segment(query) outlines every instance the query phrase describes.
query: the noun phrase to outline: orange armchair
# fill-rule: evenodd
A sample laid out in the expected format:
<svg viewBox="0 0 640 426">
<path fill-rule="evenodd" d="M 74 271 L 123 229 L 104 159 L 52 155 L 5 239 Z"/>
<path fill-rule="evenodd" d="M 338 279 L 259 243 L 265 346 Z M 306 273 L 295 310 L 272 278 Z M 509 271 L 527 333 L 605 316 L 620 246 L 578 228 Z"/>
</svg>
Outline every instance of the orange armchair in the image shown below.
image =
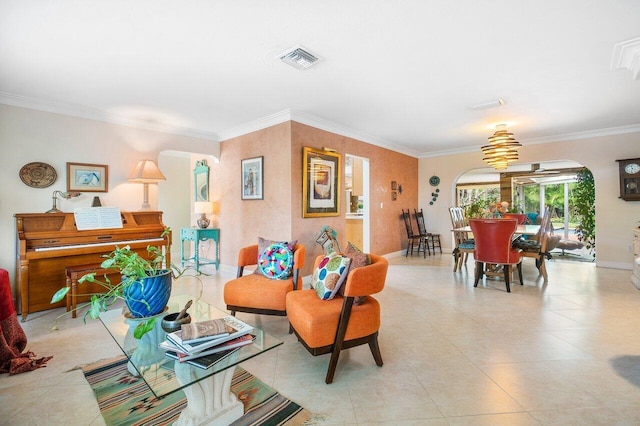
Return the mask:
<svg viewBox="0 0 640 426">
<path fill-rule="evenodd" d="M 341 350 L 364 344 L 368 344 L 377 365 L 382 367 L 383 363 L 378 343 L 378 332 L 380 325 L 380 306 L 377 300 L 370 295 L 380 292 L 384 288 L 388 266 L 388 261 L 383 257 L 371 254 L 371 264 L 354 269 L 350 271 L 344 284 L 344 295 L 336 295 L 332 300 L 321 300 L 314 289 L 291 292 L 286 295 L 286 309 L 291 328 L 305 348 L 314 356 L 331 353 L 329 365 L 325 381 L 328 384 L 332 383 Z M 354 297 L 363 297 L 361 303 L 354 305 Z M 316 268 L 322 256 L 315 261 Z"/>
<path fill-rule="evenodd" d="M 258 251 L 258 244 L 240 249 L 237 265 L 237 278 L 226 283 L 224 287 L 224 300 L 230 313 L 235 316 L 236 311 L 260 314 L 286 316 L 286 294 L 294 290 L 302 290 L 302 279 L 300 272 L 304 265 L 306 250 L 304 245 L 296 244 L 293 251 L 294 259 L 293 274 L 291 278 L 284 280 L 269 279 L 263 275 L 251 273 L 243 276 L 245 266 L 257 265 Z"/>
<path fill-rule="evenodd" d="M 479 280 L 485 275 L 484 264 L 491 264 L 502 265 L 507 292 L 510 292 L 510 274 L 512 265 L 516 265 L 518 270 L 521 285 L 523 284 L 521 264 L 521 259 L 520 250 L 512 248 L 512 238 L 517 228 L 517 219 L 470 219 L 469 223 L 475 239 L 475 244 L 474 257 L 476 264 L 474 287 L 477 287 Z"/>
</svg>

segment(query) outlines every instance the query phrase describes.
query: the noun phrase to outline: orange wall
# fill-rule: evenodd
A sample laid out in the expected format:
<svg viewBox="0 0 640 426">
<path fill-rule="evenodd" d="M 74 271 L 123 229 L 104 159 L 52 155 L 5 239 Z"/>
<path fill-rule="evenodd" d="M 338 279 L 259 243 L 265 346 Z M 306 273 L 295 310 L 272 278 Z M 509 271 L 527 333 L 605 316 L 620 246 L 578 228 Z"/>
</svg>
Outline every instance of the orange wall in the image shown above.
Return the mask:
<svg viewBox="0 0 640 426">
<path fill-rule="evenodd" d="M 213 200 L 219 204 L 215 225 L 221 229 L 221 262 L 226 265 L 235 265 L 238 251 L 243 246 L 256 243 L 259 236 L 271 239 L 296 239 L 307 247 L 306 267 L 302 270 L 305 275 L 311 273 L 313 259 L 321 253 L 321 247 L 314 242 L 322 226 L 329 225 L 337 231 L 339 242 L 343 247 L 346 222 L 342 198 L 339 217 L 302 218 L 302 166 L 303 146 L 318 149 L 325 147 L 334 149 L 342 156 L 341 185 L 340 194 L 344 194 L 344 155 L 348 154 L 368 158 L 370 163 L 370 185 L 371 253 L 386 254 L 398 251 L 406 247 L 406 235 L 400 216 L 402 208 L 418 208 L 418 159 L 383 148 L 295 122 L 287 122 L 225 141 L 220 144 L 220 163 L 212 165 L 212 188 Z M 264 200 L 241 200 L 240 163 L 243 159 L 264 156 Z M 403 193 L 398 195 L 398 201 L 392 201 L 390 184 L 393 179 L 403 186 Z"/>
</svg>

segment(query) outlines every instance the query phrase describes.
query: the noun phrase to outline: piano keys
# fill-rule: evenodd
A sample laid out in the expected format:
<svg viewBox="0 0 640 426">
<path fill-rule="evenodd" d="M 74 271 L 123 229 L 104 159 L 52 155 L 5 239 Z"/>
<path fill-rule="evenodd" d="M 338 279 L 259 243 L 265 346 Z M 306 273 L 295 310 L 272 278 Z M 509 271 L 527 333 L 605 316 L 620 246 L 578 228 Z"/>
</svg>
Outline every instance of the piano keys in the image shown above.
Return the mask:
<svg viewBox="0 0 640 426">
<path fill-rule="evenodd" d="M 16 214 L 16 270 L 18 309 L 22 317 L 22 322 L 26 320 L 29 313 L 65 306 L 65 301 L 54 304 L 49 303 L 54 293 L 65 284 L 65 267 L 100 263 L 105 259 L 101 256 L 109 253 L 117 246 L 129 245 L 131 249 L 148 259 L 147 246 L 151 245 L 163 249 L 166 254 L 166 264 L 170 265 L 171 232 L 163 235 L 166 227 L 162 222 L 162 212 L 154 211 L 139 211 L 137 212 L 121 212 L 123 227 L 115 229 L 103 229 L 79 231 L 76 227 L 73 213 L 36 213 Z M 95 284 L 83 283 L 80 292 L 84 294 L 101 291 Z M 79 301 L 88 300 L 85 296 Z"/>
</svg>

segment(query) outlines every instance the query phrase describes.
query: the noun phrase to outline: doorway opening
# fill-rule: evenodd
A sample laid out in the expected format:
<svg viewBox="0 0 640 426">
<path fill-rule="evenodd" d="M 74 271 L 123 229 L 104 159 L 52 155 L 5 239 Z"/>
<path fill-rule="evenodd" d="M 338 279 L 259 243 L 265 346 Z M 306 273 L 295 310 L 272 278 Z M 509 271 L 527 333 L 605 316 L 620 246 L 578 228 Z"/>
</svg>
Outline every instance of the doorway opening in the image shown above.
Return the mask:
<svg viewBox="0 0 640 426">
<path fill-rule="evenodd" d="M 346 241 L 351 241 L 357 246 L 365 252 L 369 252 L 370 248 L 370 216 L 369 159 L 349 154 L 345 154 L 345 197 Z"/>
<path fill-rule="evenodd" d="M 565 259 L 591 261 L 595 259 L 595 210 L 589 209 L 589 197 L 595 198 L 595 194 L 587 181 L 594 178 L 585 167 L 578 163 L 570 161 L 549 162 L 509 166 L 506 171 L 499 172 L 489 168 L 472 170 L 461 175 L 456 184 L 457 205 L 463 207 L 467 218 L 488 216 L 492 206 L 506 201 L 510 212 L 523 213 L 527 215 L 528 221 L 535 224 L 542 212 L 548 207 L 550 211 L 553 234 L 560 237 L 560 241 L 552 254 Z"/>
</svg>

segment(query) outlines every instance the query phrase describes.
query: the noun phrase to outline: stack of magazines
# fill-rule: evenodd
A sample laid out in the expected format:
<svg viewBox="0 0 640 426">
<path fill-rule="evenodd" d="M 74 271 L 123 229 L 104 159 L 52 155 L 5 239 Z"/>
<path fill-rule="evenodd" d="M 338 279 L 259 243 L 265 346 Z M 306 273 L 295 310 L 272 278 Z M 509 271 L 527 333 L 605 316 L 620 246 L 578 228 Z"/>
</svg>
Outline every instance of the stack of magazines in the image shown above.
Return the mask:
<svg viewBox="0 0 640 426">
<path fill-rule="evenodd" d="M 180 362 L 185 362 L 204 369 L 209 368 L 243 346 L 252 343 L 255 338 L 251 333 L 254 328 L 233 316 L 225 316 L 227 317 L 181 325 L 181 330 L 166 334 L 166 340 L 160 343 L 160 348 L 166 351 L 168 357 L 176 359 Z"/>
</svg>

